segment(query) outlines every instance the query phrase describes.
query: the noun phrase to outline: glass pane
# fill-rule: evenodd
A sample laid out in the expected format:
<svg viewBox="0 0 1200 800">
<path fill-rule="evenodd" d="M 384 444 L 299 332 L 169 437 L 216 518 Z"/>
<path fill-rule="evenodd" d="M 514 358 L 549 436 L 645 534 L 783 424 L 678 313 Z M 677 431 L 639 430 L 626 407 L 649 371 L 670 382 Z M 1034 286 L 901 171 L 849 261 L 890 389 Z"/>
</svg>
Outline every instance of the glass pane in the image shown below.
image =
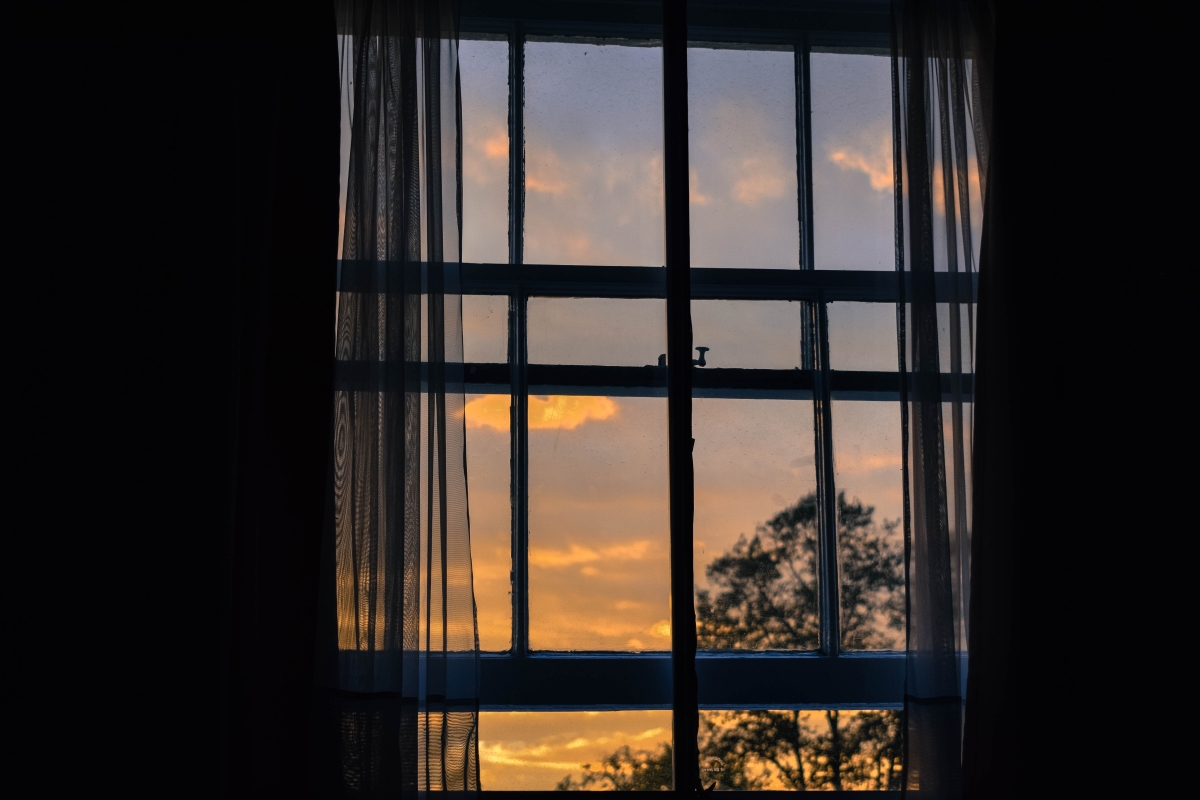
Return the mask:
<svg viewBox="0 0 1200 800">
<path fill-rule="evenodd" d="M 892 161 L 892 121 L 890 60 L 885 54 L 875 55 L 812 52 L 810 77 L 811 99 L 812 163 L 815 266 L 820 269 L 888 270 L 895 269 L 895 254 Z"/>
<path fill-rule="evenodd" d="M 709 348 L 704 354 L 707 366 L 715 368 L 795 369 L 801 365 L 801 303 L 785 301 L 754 301 L 706 300 L 691 302 L 694 346 Z"/>
<path fill-rule="evenodd" d="M 903 741 L 902 712 L 889 710 L 726 710 L 701 712 L 699 739 L 703 783 L 707 786 L 715 782 L 717 790 L 845 790 L 856 791 L 889 790 L 898 792 L 901 788 Z"/>
<path fill-rule="evenodd" d="M 529 396 L 529 543 L 530 639 L 533 650 L 669 650 L 669 542 L 666 399 L 657 397 Z"/>
<path fill-rule="evenodd" d="M 812 400 L 698 398 L 693 400 L 695 487 L 694 568 L 699 591 L 697 601 L 699 646 L 704 649 L 816 649 L 819 636 L 816 565 L 815 488 Z"/>
<path fill-rule="evenodd" d="M 468 476 L 468 507 L 470 523 L 472 568 L 480 647 L 488 651 L 501 651 L 510 649 L 512 611 L 511 588 L 511 541 L 509 395 L 467 395 L 465 411 Z"/>
<path fill-rule="evenodd" d="M 886 650 L 904 648 L 904 554 L 903 550 L 900 404 L 893 401 L 831 401 L 835 483 L 838 494 L 837 513 L 842 646 L 849 650 Z"/>
<path fill-rule="evenodd" d="M 468 363 L 507 363 L 508 331 L 508 296 L 462 295 L 464 361 Z"/>
<path fill-rule="evenodd" d="M 634 366 L 657 365 L 659 355 L 666 353 L 665 301 L 656 299 L 551 298 L 530 298 L 528 302 L 528 361 L 535 364 L 568 364 L 610 366 Z"/>
<path fill-rule="evenodd" d="M 792 49 L 769 51 L 715 49 L 693 46 L 688 51 L 691 262 L 694 267 L 742 267 L 798 269 L 799 260 L 794 54 Z"/>
<path fill-rule="evenodd" d="M 509 145 L 508 122 L 508 63 L 509 47 L 507 41 L 487 41 L 463 39 L 459 46 L 462 111 L 463 260 L 467 262 L 508 263 L 508 215 Z"/>
<path fill-rule="evenodd" d="M 479 716 L 479 742 L 482 785 L 489 790 L 527 791 L 580 789 L 663 790 L 671 787 L 671 712 L 664 710 L 646 711 L 574 712 L 481 712 Z M 609 756 L 615 756 L 617 769 L 603 763 Z"/>
<path fill-rule="evenodd" d="M 664 264 L 661 48 L 603 45 L 591 43 L 527 41 L 525 55 L 525 263 L 656 266 Z"/>
<path fill-rule="evenodd" d="M 896 306 L 888 303 L 835 302 L 827 304 L 830 364 L 833 370 L 864 370 L 898 372 Z"/>
</svg>

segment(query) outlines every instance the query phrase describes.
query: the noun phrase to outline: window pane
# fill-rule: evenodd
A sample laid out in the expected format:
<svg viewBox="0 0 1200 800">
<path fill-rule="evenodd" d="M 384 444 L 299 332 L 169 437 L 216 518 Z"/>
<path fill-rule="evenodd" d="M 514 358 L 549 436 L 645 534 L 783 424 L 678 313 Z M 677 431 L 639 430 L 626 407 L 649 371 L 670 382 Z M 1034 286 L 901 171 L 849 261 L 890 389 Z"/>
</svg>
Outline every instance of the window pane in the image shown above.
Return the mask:
<svg viewBox="0 0 1200 800">
<path fill-rule="evenodd" d="M 462 102 L 463 260 L 467 262 L 508 263 L 508 190 L 509 168 L 508 101 L 508 43 L 504 41 L 486 41 L 463 39 L 459 46 L 459 58 Z"/>
<path fill-rule="evenodd" d="M 612 789 L 616 788 L 660 790 L 671 786 L 671 763 L 669 750 L 664 749 L 671 739 L 671 712 L 663 710 L 647 711 L 575 712 L 481 712 L 479 716 L 479 741 L 482 785 L 490 790 Z M 628 777 L 620 783 L 614 782 L 615 770 L 605 777 L 603 761 L 615 753 L 619 764 L 628 768 Z"/>
<path fill-rule="evenodd" d="M 703 346 L 710 348 L 705 354 L 706 365 L 715 368 L 795 369 L 801 365 L 801 302 L 755 301 L 692 301 L 693 344 L 698 347 Z"/>
<path fill-rule="evenodd" d="M 464 361 L 468 363 L 507 363 L 508 329 L 508 296 L 462 295 Z"/>
<path fill-rule="evenodd" d="M 652 299 L 557 298 L 530 298 L 528 302 L 528 361 L 535 364 L 568 364 L 610 366 L 635 366 L 656 365 L 659 355 L 666 353 L 665 300 Z"/>
<path fill-rule="evenodd" d="M 525 53 L 525 263 L 655 266 L 664 264 L 661 48 L 527 41 Z"/>
<path fill-rule="evenodd" d="M 529 401 L 529 542 L 530 640 L 533 650 L 669 650 L 669 543 L 666 399 L 655 397 L 576 396 L 530 396 Z"/>
<path fill-rule="evenodd" d="M 511 588 L 511 540 L 509 394 L 501 395 L 467 395 L 465 412 L 472 567 L 480 644 L 482 650 L 501 651 L 510 649 L 512 611 Z"/>
<path fill-rule="evenodd" d="M 898 372 L 896 308 L 894 304 L 883 303 L 836 302 L 827 304 L 828 331 L 831 368 L 835 370 L 864 370 Z"/>
<path fill-rule="evenodd" d="M 895 256 L 892 162 L 892 125 L 890 59 L 884 55 L 872 55 L 812 52 L 810 64 L 814 243 L 815 266 L 820 269 L 894 270 Z"/>
<path fill-rule="evenodd" d="M 724 710 L 702 711 L 699 738 L 703 784 L 717 783 L 716 789 L 895 791 L 901 790 L 903 729 L 899 710 Z"/>
<path fill-rule="evenodd" d="M 849 650 L 898 649 L 904 647 L 904 568 L 903 555 L 900 408 L 899 402 L 853 401 L 831 401 L 837 508 L 838 544 L 842 646 Z"/>
<path fill-rule="evenodd" d="M 797 269 L 799 265 L 799 239 L 795 112 L 795 67 L 793 50 L 767 51 L 715 49 L 693 46 L 688 51 L 691 262 L 694 267 L 743 267 Z"/>
<path fill-rule="evenodd" d="M 812 400 L 696 398 L 693 402 L 695 485 L 694 570 L 699 592 L 697 610 L 701 649 L 816 649 L 819 637 L 816 566 L 815 489 Z"/>
</svg>

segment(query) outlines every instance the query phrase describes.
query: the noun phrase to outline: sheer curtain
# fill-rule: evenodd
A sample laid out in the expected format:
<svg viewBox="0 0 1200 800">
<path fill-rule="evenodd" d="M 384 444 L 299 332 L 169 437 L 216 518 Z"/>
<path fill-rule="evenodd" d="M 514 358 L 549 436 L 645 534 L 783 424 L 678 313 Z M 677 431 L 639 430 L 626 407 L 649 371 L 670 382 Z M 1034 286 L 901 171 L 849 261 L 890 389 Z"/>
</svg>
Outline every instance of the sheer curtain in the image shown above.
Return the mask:
<svg viewBox="0 0 1200 800">
<path fill-rule="evenodd" d="M 466 479 L 460 287 L 461 205 L 457 3 L 446 0 L 347 0 L 338 6 L 345 131 L 349 131 L 336 338 L 336 377 L 331 477 L 333 590 L 325 598 L 336 605 L 336 667 L 327 659 L 325 682 L 334 688 L 341 792 L 366 795 L 478 789 L 478 641 L 472 585 Z"/>
<path fill-rule="evenodd" d="M 901 290 L 897 319 L 902 387 L 907 598 L 907 630 L 905 791 L 925 797 L 959 797 L 962 790 L 962 736 L 967 664 L 967 611 L 970 600 L 970 515 L 975 319 L 974 281 L 977 273 L 987 167 L 990 120 L 991 12 L 986 3 L 958 0 L 898 0 L 893 3 L 893 78 L 896 176 L 897 260 Z"/>
</svg>

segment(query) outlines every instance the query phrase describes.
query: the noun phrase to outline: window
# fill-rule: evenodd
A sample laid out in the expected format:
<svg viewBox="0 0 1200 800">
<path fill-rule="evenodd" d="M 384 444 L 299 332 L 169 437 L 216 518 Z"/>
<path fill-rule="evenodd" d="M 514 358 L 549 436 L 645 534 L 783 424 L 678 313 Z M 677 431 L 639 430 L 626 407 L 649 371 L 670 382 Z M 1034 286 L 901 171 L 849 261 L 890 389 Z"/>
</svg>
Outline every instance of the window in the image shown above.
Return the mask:
<svg viewBox="0 0 1200 800">
<path fill-rule="evenodd" d="M 694 344 L 695 569 L 701 652 L 697 657 L 706 776 L 729 784 L 728 766 L 714 755 L 748 714 L 822 734 L 830 725 L 883 725 L 856 776 L 836 774 L 797 751 L 756 784 L 764 788 L 889 788 L 897 769 L 899 724 L 885 713 L 901 708 L 904 674 L 900 416 L 896 350 L 891 88 L 887 5 L 866 4 L 850 13 L 739 13 L 741 29 L 729 29 L 693 11 L 689 50 L 692 287 Z M 507 13 L 505 4 L 464 4 L 461 48 L 464 136 L 464 313 L 470 506 L 482 663 L 481 759 L 487 788 L 544 789 L 588 778 L 573 765 L 623 745 L 650 753 L 670 738 L 670 649 L 662 177 L 662 74 L 658 8 L 578 10 L 571 21 Z M 593 772 L 596 787 L 613 783 Z"/>
</svg>

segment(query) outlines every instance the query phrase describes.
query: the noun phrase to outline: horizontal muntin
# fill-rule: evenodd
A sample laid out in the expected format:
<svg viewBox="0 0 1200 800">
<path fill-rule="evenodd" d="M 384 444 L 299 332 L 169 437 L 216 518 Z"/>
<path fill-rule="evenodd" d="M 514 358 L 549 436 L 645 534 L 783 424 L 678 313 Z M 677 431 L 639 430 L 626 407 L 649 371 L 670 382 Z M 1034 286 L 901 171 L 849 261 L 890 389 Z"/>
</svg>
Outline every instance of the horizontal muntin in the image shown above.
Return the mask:
<svg viewBox="0 0 1200 800">
<path fill-rule="evenodd" d="M 472 295 L 507 295 L 522 291 L 528 296 L 563 297 L 665 298 L 665 267 L 650 267 L 463 263 L 459 270 L 459 287 L 448 285 L 446 289 Z M 895 303 L 899 297 L 900 283 L 896 271 L 860 270 L 822 270 L 725 268 L 692 268 L 691 273 L 691 299 L 796 300 L 879 302 Z M 377 291 L 376 277 L 380 269 L 387 268 L 389 281 L 397 291 L 403 286 L 400 263 L 385 265 L 370 261 L 340 261 L 339 266 L 339 291 L 350 293 L 368 293 Z M 974 302 L 977 295 L 977 273 L 934 273 L 935 298 L 937 302 Z M 419 286 L 419 263 L 410 266 L 409 286 Z M 906 297 L 912 297 L 911 273 L 904 273 Z"/>
<path fill-rule="evenodd" d="M 528 366 L 528 391 L 530 395 L 548 395 L 666 397 L 665 368 L 654 366 L 638 367 L 534 364 Z M 693 396 L 699 398 L 722 397 L 756 399 L 811 399 L 814 385 L 814 373 L 809 370 L 738 369 L 693 367 Z M 831 370 L 830 375 L 830 397 L 836 400 L 899 400 L 898 372 Z M 461 375 L 464 392 L 471 394 L 510 394 L 510 365 L 498 363 L 468 363 L 462 365 L 462 373 L 452 364 L 447 377 L 452 382 Z M 378 362 L 338 361 L 334 386 L 340 390 L 377 391 L 384 372 Z M 970 401 L 974 375 L 966 374 L 961 377 L 964 400 Z M 952 393 L 951 375 L 943 373 L 940 377 L 942 395 L 948 398 Z M 390 376 L 393 387 L 402 388 L 402 377 L 398 368 Z"/>
<path fill-rule="evenodd" d="M 902 708 L 905 670 L 904 652 L 853 653 L 831 657 L 812 652 L 724 652 L 702 651 L 696 655 L 701 709 L 868 708 Z M 521 657 L 490 653 L 481 654 L 480 703 L 484 711 L 641 709 L 670 708 L 671 689 L 670 653 L 546 653 Z"/>
</svg>

